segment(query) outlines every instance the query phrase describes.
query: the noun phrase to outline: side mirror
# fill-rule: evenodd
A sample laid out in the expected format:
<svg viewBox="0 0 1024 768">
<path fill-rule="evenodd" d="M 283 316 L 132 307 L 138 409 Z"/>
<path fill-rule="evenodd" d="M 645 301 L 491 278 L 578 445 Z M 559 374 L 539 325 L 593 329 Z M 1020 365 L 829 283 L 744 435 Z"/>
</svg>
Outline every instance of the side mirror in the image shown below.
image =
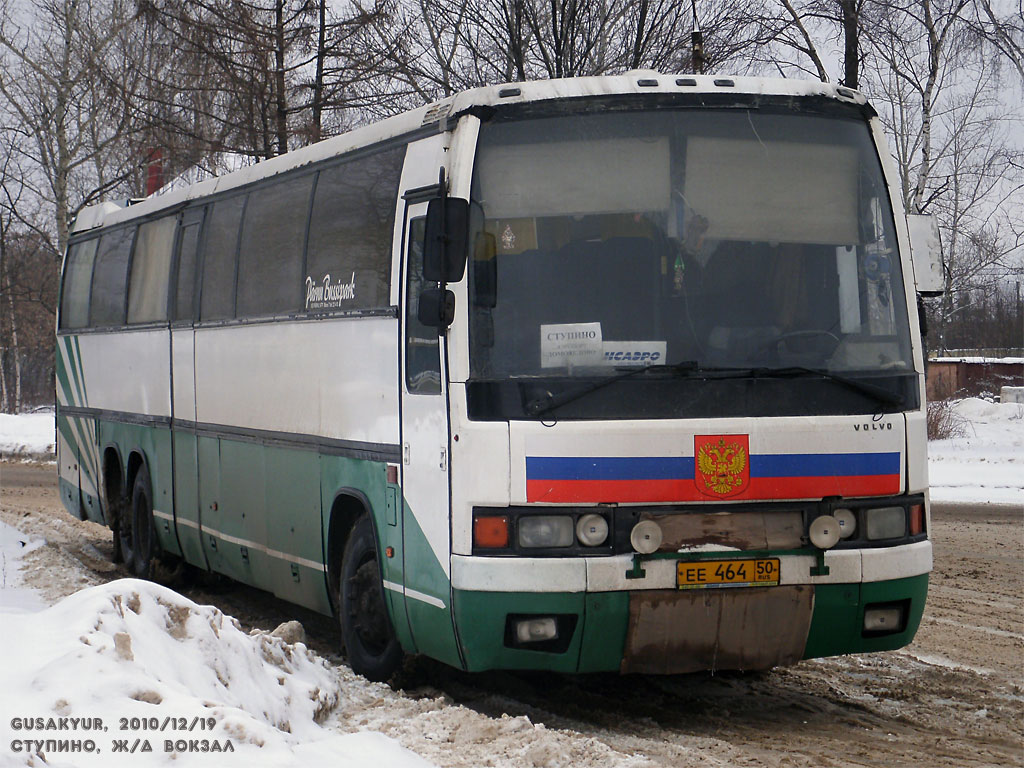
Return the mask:
<svg viewBox="0 0 1024 768">
<path fill-rule="evenodd" d="M 464 199 L 444 197 L 429 200 L 425 228 L 423 277 L 428 281 L 442 283 L 457 282 L 462 279 L 466 267 L 469 223 L 469 201 Z"/>
<path fill-rule="evenodd" d="M 927 297 L 943 295 L 945 288 L 942 266 L 941 249 L 937 221 L 933 215 L 910 214 L 906 216 L 910 239 L 911 257 L 917 294 Z"/>
<path fill-rule="evenodd" d="M 419 322 L 424 326 L 442 329 L 450 327 L 455 318 L 455 295 L 451 290 L 436 288 L 424 290 L 420 295 L 417 312 Z"/>
</svg>

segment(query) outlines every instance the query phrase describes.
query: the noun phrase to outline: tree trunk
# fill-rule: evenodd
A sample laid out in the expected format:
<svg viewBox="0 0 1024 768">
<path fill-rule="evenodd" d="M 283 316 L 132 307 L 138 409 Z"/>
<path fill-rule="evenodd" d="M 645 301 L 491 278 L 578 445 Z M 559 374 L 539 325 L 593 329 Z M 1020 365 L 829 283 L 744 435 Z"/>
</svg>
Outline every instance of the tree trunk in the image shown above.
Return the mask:
<svg viewBox="0 0 1024 768">
<path fill-rule="evenodd" d="M 285 154 L 288 150 L 287 105 L 285 89 L 285 41 L 284 18 L 284 0 L 278 0 L 275 4 L 275 67 L 274 78 L 276 94 L 276 127 L 277 149 L 278 154 Z"/>
<path fill-rule="evenodd" d="M 315 79 L 313 89 L 311 139 L 314 143 L 321 139 L 324 80 L 324 66 L 326 51 L 326 0 L 320 0 L 318 4 L 318 30 Z"/>
<path fill-rule="evenodd" d="M 856 90 L 859 86 L 859 15 L 858 0 L 840 0 L 844 38 L 844 72 L 843 85 Z"/>
<path fill-rule="evenodd" d="M 22 407 L 21 378 L 21 364 L 19 344 L 18 340 L 17 321 L 9 276 L 4 274 L 7 289 L 5 292 L 8 306 L 11 335 L 11 349 L 14 361 L 14 396 L 12 413 L 20 413 Z"/>
</svg>

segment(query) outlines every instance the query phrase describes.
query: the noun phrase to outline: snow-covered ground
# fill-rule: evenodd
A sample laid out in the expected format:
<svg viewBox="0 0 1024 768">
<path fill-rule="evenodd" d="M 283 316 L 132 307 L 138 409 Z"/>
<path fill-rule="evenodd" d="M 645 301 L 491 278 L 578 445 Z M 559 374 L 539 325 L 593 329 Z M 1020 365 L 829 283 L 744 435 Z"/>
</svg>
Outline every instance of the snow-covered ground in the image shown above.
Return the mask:
<svg viewBox="0 0 1024 768">
<path fill-rule="evenodd" d="M 245 634 L 234 619 L 209 606 L 201 606 L 160 585 L 131 579 L 124 579 L 79 591 L 48 608 L 34 612 L 0 609 L 0 722 L 5 737 L 0 749 L 0 766 L 105 766 L 123 764 L 134 766 L 312 766 L 421 768 L 430 764 L 382 734 L 371 731 L 343 734 L 320 725 L 339 703 L 341 685 L 336 669 L 298 643 L 261 632 Z"/>
<path fill-rule="evenodd" d="M 975 397 L 953 402 L 954 421 L 962 436 L 929 442 L 929 480 L 932 501 L 1007 504 L 1024 506 L 1024 405 L 1013 403 L 992 403 Z"/>
<path fill-rule="evenodd" d="M 26 458 L 39 459 L 52 458 L 54 453 L 55 431 L 55 421 L 53 412 L 39 412 L 16 415 L 4 414 L 0 413 L 0 456 L 5 458 L 22 456 Z"/>
</svg>

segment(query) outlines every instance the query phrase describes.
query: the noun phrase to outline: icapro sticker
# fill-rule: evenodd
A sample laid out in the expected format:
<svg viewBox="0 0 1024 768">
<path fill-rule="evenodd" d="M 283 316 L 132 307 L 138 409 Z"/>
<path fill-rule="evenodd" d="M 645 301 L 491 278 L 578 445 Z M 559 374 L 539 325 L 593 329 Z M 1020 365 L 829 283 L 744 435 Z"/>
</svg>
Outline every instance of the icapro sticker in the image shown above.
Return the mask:
<svg viewBox="0 0 1024 768">
<path fill-rule="evenodd" d="M 666 364 L 667 343 L 663 341 L 603 341 L 603 364 L 614 366 L 636 366 Z"/>
</svg>

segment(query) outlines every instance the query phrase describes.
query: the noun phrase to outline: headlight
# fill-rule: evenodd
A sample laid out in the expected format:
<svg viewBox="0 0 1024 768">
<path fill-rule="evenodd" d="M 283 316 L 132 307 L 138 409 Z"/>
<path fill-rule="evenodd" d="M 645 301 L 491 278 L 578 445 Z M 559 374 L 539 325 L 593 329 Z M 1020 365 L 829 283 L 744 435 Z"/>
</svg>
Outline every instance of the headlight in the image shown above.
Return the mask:
<svg viewBox="0 0 1024 768">
<path fill-rule="evenodd" d="M 824 550 L 829 549 L 834 546 L 840 540 L 841 534 L 841 528 L 839 522 L 833 517 L 829 515 L 822 515 L 815 519 L 811 524 L 809 528 L 809 537 L 813 545 L 818 548 Z"/>
<path fill-rule="evenodd" d="M 643 520 L 635 525 L 631 532 L 630 539 L 632 545 L 636 551 L 642 554 L 649 554 L 655 552 L 661 545 L 663 538 L 663 533 L 658 523 L 652 520 Z"/>
<path fill-rule="evenodd" d="M 581 544 L 590 547 L 598 546 L 604 543 L 608 536 L 608 524 L 603 516 L 596 514 L 586 514 L 579 518 L 576 525 L 576 535 Z"/>
<path fill-rule="evenodd" d="M 906 535 L 906 513 L 904 507 L 883 507 L 866 510 L 866 535 L 869 540 L 879 540 L 899 538 Z"/>
<path fill-rule="evenodd" d="M 557 516 L 524 516 L 519 519 L 518 526 L 518 538 L 519 546 L 525 548 L 544 548 L 565 547 L 572 546 L 574 539 L 574 529 L 572 517 L 563 515 Z"/>
<path fill-rule="evenodd" d="M 832 515 L 836 520 L 839 525 L 840 535 L 841 539 L 846 539 L 852 536 L 856 531 L 856 514 L 850 509 L 841 508 L 833 511 Z"/>
</svg>

